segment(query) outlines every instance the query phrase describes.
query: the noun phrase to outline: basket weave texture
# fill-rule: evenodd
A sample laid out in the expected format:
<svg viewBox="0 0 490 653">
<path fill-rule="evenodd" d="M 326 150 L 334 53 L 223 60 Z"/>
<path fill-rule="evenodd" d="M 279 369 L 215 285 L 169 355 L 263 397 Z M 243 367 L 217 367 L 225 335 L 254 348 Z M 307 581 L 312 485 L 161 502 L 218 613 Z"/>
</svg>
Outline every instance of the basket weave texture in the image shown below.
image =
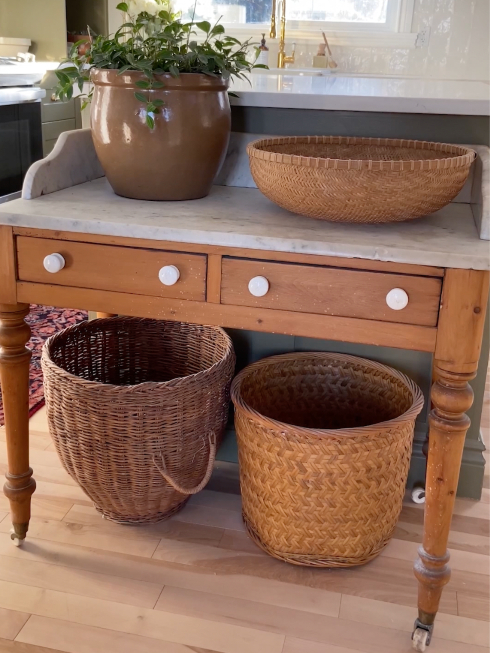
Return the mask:
<svg viewBox="0 0 490 653">
<path fill-rule="evenodd" d="M 454 145 L 421 141 L 326 136 L 322 137 L 280 137 L 254 141 L 247 146 L 252 176 L 257 186 L 266 197 L 287 210 L 313 218 L 343 222 L 376 223 L 402 221 L 427 215 L 444 207 L 460 192 L 468 176 L 470 167 L 476 155 L 472 149 Z"/>
<path fill-rule="evenodd" d="M 203 488 L 211 475 L 216 449 L 221 441 L 228 414 L 229 389 L 234 370 L 235 356 L 231 340 L 223 330 L 217 327 L 125 317 L 114 317 L 84 323 L 67 328 L 48 339 L 43 348 L 42 362 L 49 429 L 64 468 L 93 501 L 96 507 L 106 518 L 123 523 L 156 522 L 170 516 L 180 509 L 191 495 Z"/>
<path fill-rule="evenodd" d="M 347 355 L 324 353 L 295 353 L 266 358 L 245 368 L 233 381 L 231 394 L 235 409 L 244 521 L 253 540 L 272 556 L 294 564 L 318 567 L 344 567 L 363 564 L 376 557 L 390 540 L 401 510 L 410 461 L 415 420 L 425 401 L 419 387 L 403 374 L 379 363 Z"/>
</svg>

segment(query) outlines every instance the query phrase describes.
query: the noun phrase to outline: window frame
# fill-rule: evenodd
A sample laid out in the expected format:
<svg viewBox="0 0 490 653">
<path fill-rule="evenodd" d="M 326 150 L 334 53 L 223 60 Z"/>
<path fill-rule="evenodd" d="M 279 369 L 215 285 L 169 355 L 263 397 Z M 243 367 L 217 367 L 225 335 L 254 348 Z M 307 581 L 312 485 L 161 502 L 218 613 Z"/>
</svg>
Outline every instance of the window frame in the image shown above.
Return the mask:
<svg viewBox="0 0 490 653">
<path fill-rule="evenodd" d="M 387 22 L 383 23 L 366 23 L 324 21 L 304 21 L 286 20 L 286 35 L 288 42 L 307 43 L 313 41 L 318 42 L 320 31 L 325 31 L 331 44 L 336 45 L 354 44 L 359 45 L 378 45 L 382 47 L 415 47 L 416 34 L 411 33 L 414 12 L 415 0 L 389 0 Z M 222 23 L 227 33 L 241 39 L 252 38 L 259 41 L 263 32 L 269 42 L 270 22 L 264 23 Z M 276 23 L 277 39 L 279 35 L 279 20 L 276 16 Z"/>
</svg>

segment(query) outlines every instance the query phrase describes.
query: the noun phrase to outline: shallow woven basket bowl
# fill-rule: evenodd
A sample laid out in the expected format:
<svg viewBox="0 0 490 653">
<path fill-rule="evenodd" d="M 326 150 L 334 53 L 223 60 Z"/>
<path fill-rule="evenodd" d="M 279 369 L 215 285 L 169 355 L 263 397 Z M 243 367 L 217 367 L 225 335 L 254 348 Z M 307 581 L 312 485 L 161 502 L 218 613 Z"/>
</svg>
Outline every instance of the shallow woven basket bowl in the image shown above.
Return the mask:
<svg viewBox="0 0 490 653">
<path fill-rule="evenodd" d="M 230 338 L 221 328 L 140 318 L 115 317 L 82 323 L 68 328 L 48 339 L 43 348 L 42 363 L 49 430 L 64 468 L 94 502 L 96 509 L 109 519 L 125 523 L 159 522 L 179 510 L 191 495 L 202 489 L 211 475 L 216 449 L 221 441 L 228 414 L 229 389 L 234 370 L 235 356 Z"/>
<path fill-rule="evenodd" d="M 427 215 L 444 207 L 460 192 L 468 176 L 470 167 L 476 155 L 473 150 L 460 146 L 419 141 L 326 136 L 322 137 L 282 137 L 258 140 L 249 144 L 247 148 L 252 176 L 257 186 L 266 197 L 289 211 L 314 218 L 342 222 L 373 223 L 402 221 Z"/>
<path fill-rule="evenodd" d="M 415 419 L 423 407 L 423 394 L 416 384 L 400 372 L 375 362 L 347 355 L 323 353 L 295 353 L 266 358 L 244 369 L 233 381 L 231 393 L 235 409 L 244 521 L 251 537 L 260 547 L 273 556 L 294 564 L 318 567 L 344 567 L 363 564 L 377 556 L 390 540 L 401 510 L 410 461 Z"/>
</svg>

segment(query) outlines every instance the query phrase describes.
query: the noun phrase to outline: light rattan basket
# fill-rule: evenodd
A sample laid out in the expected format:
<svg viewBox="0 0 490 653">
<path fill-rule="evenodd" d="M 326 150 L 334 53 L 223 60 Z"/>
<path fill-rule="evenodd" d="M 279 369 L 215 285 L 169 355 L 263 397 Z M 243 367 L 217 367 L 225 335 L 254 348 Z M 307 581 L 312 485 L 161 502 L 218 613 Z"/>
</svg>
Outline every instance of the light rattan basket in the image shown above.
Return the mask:
<svg viewBox="0 0 490 653">
<path fill-rule="evenodd" d="M 410 461 L 415 420 L 424 404 L 422 392 L 414 382 L 401 373 L 377 362 L 346 355 L 325 353 L 294 353 L 266 358 L 246 368 L 233 380 L 231 394 L 235 409 L 244 521 L 251 537 L 260 547 L 273 556 L 294 564 L 318 567 L 343 567 L 364 564 L 379 554 L 391 537 L 401 510 Z"/>
<path fill-rule="evenodd" d="M 257 186 L 266 197 L 289 211 L 314 218 L 341 222 L 374 223 L 402 221 L 427 215 L 444 207 L 461 191 L 476 153 L 469 148 L 447 144 L 407 140 L 319 136 L 307 137 L 279 137 L 254 141 L 247 146 L 252 176 Z"/>
<path fill-rule="evenodd" d="M 230 338 L 221 328 L 138 318 L 114 317 L 82 323 L 68 328 L 48 339 L 43 348 L 42 363 L 49 430 L 64 468 L 92 500 L 97 508 L 106 518 L 123 523 L 158 522 L 178 511 L 190 497 L 205 486 L 212 472 L 216 450 L 221 441 L 228 414 L 229 389 L 234 370 L 235 356 Z"/>
</svg>

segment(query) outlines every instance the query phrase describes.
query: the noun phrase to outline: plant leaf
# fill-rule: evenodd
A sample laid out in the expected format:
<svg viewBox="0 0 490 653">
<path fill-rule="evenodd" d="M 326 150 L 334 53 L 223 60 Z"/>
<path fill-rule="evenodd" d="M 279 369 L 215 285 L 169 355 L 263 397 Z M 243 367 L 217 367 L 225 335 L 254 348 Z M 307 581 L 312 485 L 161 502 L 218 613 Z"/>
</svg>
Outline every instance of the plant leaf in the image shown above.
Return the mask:
<svg viewBox="0 0 490 653">
<path fill-rule="evenodd" d="M 153 130 L 155 126 L 155 123 L 153 118 L 149 115 L 147 115 L 146 118 L 146 123 L 149 128 Z"/>
<path fill-rule="evenodd" d="M 196 23 L 196 26 L 207 34 L 210 32 L 211 26 L 209 22 L 207 21 L 203 21 Z"/>
<path fill-rule="evenodd" d="M 137 100 L 146 104 L 148 102 L 148 98 L 144 95 L 142 93 L 136 92 L 135 91 L 134 95 Z"/>
<path fill-rule="evenodd" d="M 150 81 L 142 80 L 138 80 L 135 84 L 138 88 L 147 89 L 149 89 L 151 85 Z"/>
<path fill-rule="evenodd" d="M 115 8 L 126 13 L 129 11 L 129 8 L 127 3 L 125 2 L 120 2 Z"/>
</svg>

